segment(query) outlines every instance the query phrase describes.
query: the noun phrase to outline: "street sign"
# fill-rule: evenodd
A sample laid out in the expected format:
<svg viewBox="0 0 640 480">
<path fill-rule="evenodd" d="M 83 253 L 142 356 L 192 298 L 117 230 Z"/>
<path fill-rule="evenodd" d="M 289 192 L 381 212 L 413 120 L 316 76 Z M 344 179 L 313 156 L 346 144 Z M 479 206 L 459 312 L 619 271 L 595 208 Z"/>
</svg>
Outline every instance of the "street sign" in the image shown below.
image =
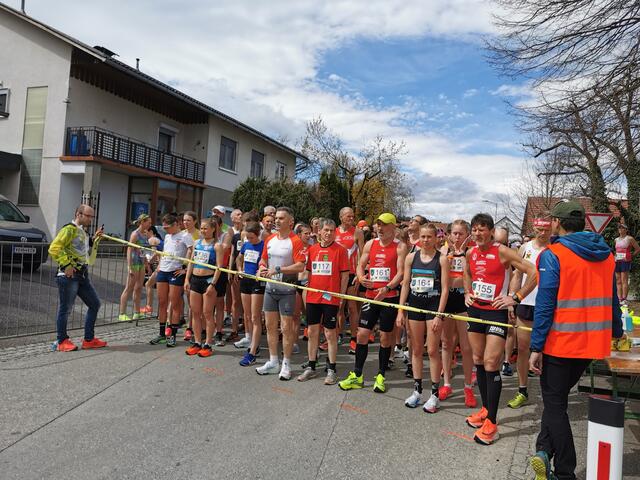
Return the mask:
<svg viewBox="0 0 640 480">
<path fill-rule="evenodd" d="M 606 227 L 613 218 L 613 214 L 609 213 L 586 213 L 586 219 L 589 226 L 593 232 L 600 234 Z"/>
</svg>

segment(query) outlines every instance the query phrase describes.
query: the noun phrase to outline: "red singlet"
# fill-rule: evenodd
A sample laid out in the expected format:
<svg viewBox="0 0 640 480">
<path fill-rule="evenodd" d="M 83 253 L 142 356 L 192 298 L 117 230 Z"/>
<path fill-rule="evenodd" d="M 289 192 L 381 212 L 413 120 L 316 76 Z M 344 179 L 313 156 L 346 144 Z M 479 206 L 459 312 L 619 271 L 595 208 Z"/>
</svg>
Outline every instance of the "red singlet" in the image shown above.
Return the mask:
<svg viewBox="0 0 640 480">
<path fill-rule="evenodd" d="M 496 298 L 507 293 L 509 281 L 509 272 L 500 261 L 499 254 L 500 243 L 493 243 L 487 251 L 482 251 L 476 246 L 470 249 L 469 260 L 469 267 L 472 279 L 472 288 L 476 299 L 473 304 L 474 307 L 486 310 L 497 310 L 491 306 L 491 302 Z"/>
</svg>

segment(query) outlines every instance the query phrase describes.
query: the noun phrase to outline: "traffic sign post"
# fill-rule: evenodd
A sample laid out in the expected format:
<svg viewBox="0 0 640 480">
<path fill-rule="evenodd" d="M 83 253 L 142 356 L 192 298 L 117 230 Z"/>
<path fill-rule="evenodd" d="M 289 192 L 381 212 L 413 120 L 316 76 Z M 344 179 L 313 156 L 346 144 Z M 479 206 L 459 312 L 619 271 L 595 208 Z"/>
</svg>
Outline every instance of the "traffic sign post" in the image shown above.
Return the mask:
<svg viewBox="0 0 640 480">
<path fill-rule="evenodd" d="M 613 218 L 613 214 L 609 213 L 596 213 L 590 212 L 586 214 L 586 220 L 588 224 L 592 231 L 599 234 L 603 231 Z"/>
</svg>

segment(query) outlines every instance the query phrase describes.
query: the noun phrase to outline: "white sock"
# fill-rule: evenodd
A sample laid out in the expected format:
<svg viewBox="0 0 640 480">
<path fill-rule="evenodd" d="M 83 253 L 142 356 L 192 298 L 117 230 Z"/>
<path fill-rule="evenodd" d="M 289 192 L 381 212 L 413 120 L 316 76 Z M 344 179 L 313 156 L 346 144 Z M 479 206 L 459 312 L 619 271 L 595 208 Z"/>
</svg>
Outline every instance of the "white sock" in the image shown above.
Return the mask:
<svg viewBox="0 0 640 480">
<path fill-rule="evenodd" d="M 290 359 L 285 357 L 283 359 L 283 367 L 289 367 L 290 363 Z"/>
<path fill-rule="evenodd" d="M 278 364 L 279 360 L 279 357 L 276 355 L 270 355 L 269 363 L 270 362 L 272 364 Z"/>
</svg>

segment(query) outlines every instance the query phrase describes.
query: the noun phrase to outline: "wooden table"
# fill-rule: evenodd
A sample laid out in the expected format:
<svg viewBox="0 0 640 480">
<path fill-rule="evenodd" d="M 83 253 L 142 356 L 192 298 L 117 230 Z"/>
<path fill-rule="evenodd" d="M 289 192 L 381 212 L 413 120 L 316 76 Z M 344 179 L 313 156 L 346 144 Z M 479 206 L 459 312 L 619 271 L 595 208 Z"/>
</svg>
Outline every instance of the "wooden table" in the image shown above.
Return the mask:
<svg viewBox="0 0 640 480">
<path fill-rule="evenodd" d="M 611 353 L 611 356 L 605 359 L 607 365 L 612 374 L 612 393 L 614 397 L 619 397 L 618 380 L 618 375 L 626 375 L 632 378 L 632 382 L 630 388 L 626 391 L 627 395 L 624 399 L 626 403 L 633 390 L 637 380 L 640 375 L 640 347 L 633 347 L 629 352 L 621 352 L 615 351 Z M 625 418 L 640 419 L 640 414 L 629 412 L 625 414 Z M 593 385 L 593 377 L 592 379 L 592 387 Z"/>
</svg>

